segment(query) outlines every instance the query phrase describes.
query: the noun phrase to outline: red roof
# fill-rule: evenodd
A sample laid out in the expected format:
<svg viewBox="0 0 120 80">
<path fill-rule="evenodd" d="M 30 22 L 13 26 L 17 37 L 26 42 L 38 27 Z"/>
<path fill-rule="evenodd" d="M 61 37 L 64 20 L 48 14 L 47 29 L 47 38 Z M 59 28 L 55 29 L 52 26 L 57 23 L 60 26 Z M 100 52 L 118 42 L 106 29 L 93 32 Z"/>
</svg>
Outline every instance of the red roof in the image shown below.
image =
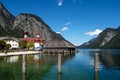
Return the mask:
<svg viewBox="0 0 120 80">
<path fill-rule="evenodd" d="M 42 38 L 22 38 L 22 40 L 29 42 L 43 42 L 46 41 Z"/>
</svg>

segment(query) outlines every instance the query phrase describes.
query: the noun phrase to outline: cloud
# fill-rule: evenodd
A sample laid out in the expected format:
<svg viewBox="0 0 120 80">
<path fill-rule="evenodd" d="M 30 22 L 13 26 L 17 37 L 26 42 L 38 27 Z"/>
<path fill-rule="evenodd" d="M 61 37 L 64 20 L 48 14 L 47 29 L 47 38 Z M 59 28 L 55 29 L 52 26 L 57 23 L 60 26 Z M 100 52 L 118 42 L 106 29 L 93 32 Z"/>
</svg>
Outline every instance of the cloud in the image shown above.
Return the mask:
<svg viewBox="0 0 120 80">
<path fill-rule="evenodd" d="M 61 32 L 56 32 L 57 34 L 61 34 Z"/>
<path fill-rule="evenodd" d="M 97 36 L 98 35 L 103 31 L 99 29 L 94 30 L 96 31 L 91 31 L 84 34 L 91 36 Z"/>
<path fill-rule="evenodd" d="M 58 1 L 58 6 L 62 6 L 63 5 L 63 1 L 61 0 Z"/>
<path fill-rule="evenodd" d="M 72 22 L 67 22 L 65 25 L 67 26 L 68 25 L 72 24 Z"/>
<path fill-rule="evenodd" d="M 68 27 L 64 27 L 63 26 L 62 31 L 64 31 L 68 30 Z"/>
</svg>

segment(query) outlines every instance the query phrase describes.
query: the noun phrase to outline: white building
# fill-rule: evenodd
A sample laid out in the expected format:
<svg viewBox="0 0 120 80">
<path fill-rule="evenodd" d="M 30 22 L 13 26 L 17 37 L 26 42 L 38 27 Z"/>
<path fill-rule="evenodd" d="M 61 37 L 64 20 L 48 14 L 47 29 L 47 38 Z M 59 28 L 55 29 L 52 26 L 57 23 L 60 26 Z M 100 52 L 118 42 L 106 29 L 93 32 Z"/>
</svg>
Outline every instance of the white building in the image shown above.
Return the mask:
<svg viewBox="0 0 120 80">
<path fill-rule="evenodd" d="M 6 44 L 10 44 L 11 45 L 10 49 L 18 49 L 19 47 L 19 40 L 16 38 L 12 37 L 8 37 L 3 39 L 6 43 Z"/>
<path fill-rule="evenodd" d="M 28 35 L 28 31 L 24 31 L 24 38 L 21 38 L 21 41 L 26 41 L 27 43 L 32 42 L 34 43 L 34 50 L 42 50 L 43 43 L 46 41 L 40 36 L 40 32 L 36 32 L 36 37 L 34 38 L 29 38 Z"/>
</svg>

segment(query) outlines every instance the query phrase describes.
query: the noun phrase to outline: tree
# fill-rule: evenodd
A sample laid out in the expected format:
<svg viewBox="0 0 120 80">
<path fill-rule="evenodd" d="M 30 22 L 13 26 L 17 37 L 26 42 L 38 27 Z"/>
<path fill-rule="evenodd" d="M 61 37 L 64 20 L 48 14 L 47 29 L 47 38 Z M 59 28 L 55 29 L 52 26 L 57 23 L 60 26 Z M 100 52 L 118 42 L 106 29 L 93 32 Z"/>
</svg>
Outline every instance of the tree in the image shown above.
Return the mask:
<svg viewBox="0 0 120 80">
<path fill-rule="evenodd" d="M 29 42 L 28 44 L 27 42 L 27 47 L 28 49 L 32 48 L 33 50 L 34 44 L 33 42 Z"/>
<path fill-rule="evenodd" d="M 12 46 L 10 44 L 6 44 L 6 48 L 8 49 Z"/>
<path fill-rule="evenodd" d="M 4 49 L 6 47 L 6 43 L 2 40 L 0 40 L 0 49 Z"/>
<path fill-rule="evenodd" d="M 24 40 L 20 42 L 20 48 L 25 49 L 27 48 L 27 41 L 24 41 Z"/>
</svg>

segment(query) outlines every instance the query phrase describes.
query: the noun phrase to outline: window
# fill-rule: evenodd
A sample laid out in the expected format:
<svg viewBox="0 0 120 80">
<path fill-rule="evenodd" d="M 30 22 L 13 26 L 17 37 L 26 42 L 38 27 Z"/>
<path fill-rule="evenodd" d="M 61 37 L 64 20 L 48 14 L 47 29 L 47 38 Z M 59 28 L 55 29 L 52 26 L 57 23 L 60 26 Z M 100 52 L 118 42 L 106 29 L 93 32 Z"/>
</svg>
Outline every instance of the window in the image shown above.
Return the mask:
<svg viewBox="0 0 120 80">
<path fill-rule="evenodd" d="M 57 45 L 60 46 L 60 44 Z"/>
<path fill-rule="evenodd" d="M 17 46 L 17 44 L 14 45 Z"/>
</svg>

